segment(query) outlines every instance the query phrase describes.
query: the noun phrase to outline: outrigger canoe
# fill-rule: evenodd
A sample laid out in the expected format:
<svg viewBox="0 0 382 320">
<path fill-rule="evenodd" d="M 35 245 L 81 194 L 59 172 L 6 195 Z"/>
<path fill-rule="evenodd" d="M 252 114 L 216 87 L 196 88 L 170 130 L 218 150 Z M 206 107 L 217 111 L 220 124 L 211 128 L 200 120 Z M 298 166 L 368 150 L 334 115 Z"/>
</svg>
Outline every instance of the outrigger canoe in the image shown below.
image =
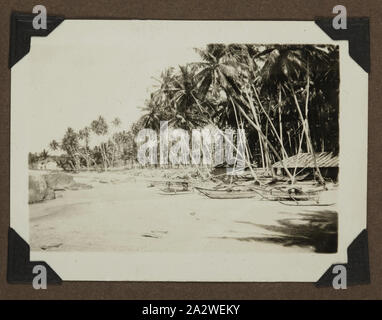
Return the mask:
<svg viewBox="0 0 382 320">
<path fill-rule="evenodd" d="M 195 187 L 195 189 L 199 191 L 202 194 L 212 199 L 237 199 L 254 198 L 256 197 L 261 198 L 260 194 L 255 190 L 245 190 L 223 189 L 219 189 L 221 190 L 203 188 L 199 187 Z"/>
<path fill-rule="evenodd" d="M 315 201 L 280 201 L 278 202 L 284 205 L 291 206 L 309 206 L 307 207 L 316 206 L 320 206 L 318 207 L 325 206 L 332 206 L 336 204 L 334 203 L 318 203 Z"/>
<path fill-rule="evenodd" d="M 320 191 L 316 190 L 312 191 L 303 191 L 295 187 L 290 188 L 279 188 L 265 189 L 261 190 L 261 192 L 263 199 L 273 201 L 311 201 L 317 203 L 319 202 Z"/>
<path fill-rule="evenodd" d="M 276 189 L 252 188 L 247 189 L 243 190 L 237 189 L 210 189 L 198 187 L 194 188 L 200 192 L 200 193 L 210 198 L 215 199 L 235 199 L 256 198 L 260 200 L 279 201 L 310 201 L 314 203 L 318 203 L 319 196 L 319 192 L 293 192 L 284 190 Z"/>
<path fill-rule="evenodd" d="M 188 190 L 175 190 L 161 189 L 161 192 L 160 190 L 159 194 L 164 195 L 181 195 L 194 193 L 192 191 Z"/>
</svg>

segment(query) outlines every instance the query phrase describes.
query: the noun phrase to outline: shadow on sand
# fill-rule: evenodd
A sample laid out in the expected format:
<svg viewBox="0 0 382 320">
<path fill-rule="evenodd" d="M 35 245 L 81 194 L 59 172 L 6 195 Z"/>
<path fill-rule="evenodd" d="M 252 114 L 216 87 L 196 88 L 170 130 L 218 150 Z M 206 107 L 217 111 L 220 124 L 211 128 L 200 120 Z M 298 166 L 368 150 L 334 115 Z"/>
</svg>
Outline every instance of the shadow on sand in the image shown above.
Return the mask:
<svg viewBox="0 0 382 320">
<path fill-rule="evenodd" d="M 338 229 L 338 217 L 337 212 L 328 210 L 323 211 L 308 211 L 298 214 L 299 218 L 289 219 L 283 219 L 277 220 L 278 225 L 266 225 L 258 224 L 247 221 L 235 221 L 238 223 L 250 224 L 275 233 L 274 235 L 268 235 L 260 237 L 230 237 L 231 239 L 235 239 L 241 241 L 257 241 L 268 242 L 278 244 L 285 246 L 291 246 L 310 247 L 317 253 L 337 253 Z"/>
</svg>

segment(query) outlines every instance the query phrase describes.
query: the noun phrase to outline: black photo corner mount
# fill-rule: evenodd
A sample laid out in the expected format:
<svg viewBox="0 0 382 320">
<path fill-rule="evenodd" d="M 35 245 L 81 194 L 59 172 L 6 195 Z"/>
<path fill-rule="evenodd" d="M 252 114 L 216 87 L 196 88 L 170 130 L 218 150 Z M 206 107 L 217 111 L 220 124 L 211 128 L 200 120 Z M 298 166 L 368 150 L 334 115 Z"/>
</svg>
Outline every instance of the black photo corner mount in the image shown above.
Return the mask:
<svg viewBox="0 0 382 320">
<path fill-rule="evenodd" d="M 359 64 L 368 74 L 370 71 L 370 40 L 369 17 L 351 17 L 347 18 L 347 29 L 339 29 L 337 30 L 333 28 L 333 17 L 331 18 L 319 18 L 315 19 L 315 23 L 333 40 L 349 40 L 349 54 L 356 63 Z"/>
<path fill-rule="evenodd" d="M 355 18 L 351 17 L 347 18 L 347 29 L 341 29 L 337 30 L 333 28 L 333 17 L 328 18 L 319 18 L 315 19 L 315 23 L 333 40 L 349 40 L 349 54 L 366 72 L 370 73 L 370 45 L 369 18 L 365 17 Z M 9 67 L 10 69 L 30 51 L 30 41 L 32 36 L 37 36 L 44 37 L 50 34 L 65 18 L 61 16 L 47 16 L 47 29 L 34 29 L 32 24 L 35 14 L 29 14 L 13 12 L 11 16 L 11 29 Z"/>
<path fill-rule="evenodd" d="M 337 265 L 341 265 L 345 266 L 347 275 L 347 286 L 350 286 L 366 284 L 370 284 L 369 256 L 368 245 L 368 238 L 367 231 L 365 228 L 352 242 L 347 249 L 348 263 L 342 263 L 334 264 L 323 274 L 319 280 L 315 283 L 316 287 L 332 287 L 333 278 L 337 275 L 333 272 L 333 268 Z"/>
<path fill-rule="evenodd" d="M 47 29 L 34 29 L 32 24 L 35 14 L 29 14 L 13 12 L 11 15 L 10 38 L 10 47 L 9 64 L 9 68 L 11 68 L 27 54 L 29 53 L 30 49 L 30 42 L 32 36 L 44 37 L 50 34 L 64 19 L 63 17 L 59 16 L 47 16 Z"/>
<path fill-rule="evenodd" d="M 58 285 L 62 283 L 62 280 L 59 276 L 46 262 L 40 261 L 30 261 L 30 247 L 26 241 L 19 236 L 17 232 L 13 229 L 9 227 L 8 236 L 8 257 L 7 278 L 7 282 L 11 284 L 32 284 L 33 278 L 38 274 L 33 274 L 33 270 L 34 266 L 38 265 L 42 265 L 46 268 L 47 276 L 47 284 L 53 284 Z"/>
</svg>

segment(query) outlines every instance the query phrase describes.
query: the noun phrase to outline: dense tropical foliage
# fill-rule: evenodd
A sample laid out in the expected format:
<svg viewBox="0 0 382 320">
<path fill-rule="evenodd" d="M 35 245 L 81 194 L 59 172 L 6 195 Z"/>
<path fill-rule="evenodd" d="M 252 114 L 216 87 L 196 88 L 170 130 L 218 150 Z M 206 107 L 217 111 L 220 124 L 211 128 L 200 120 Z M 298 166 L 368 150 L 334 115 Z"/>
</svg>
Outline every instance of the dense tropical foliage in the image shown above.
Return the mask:
<svg viewBox="0 0 382 320">
<path fill-rule="evenodd" d="M 82 167 L 87 168 L 96 166 L 104 170 L 136 159 L 136 146 L 133 138 L 141 128 L 159 129 L 161 121 L 167 121 L 171 127 L 189 130 L 213 125 L 221 130 L 242 128 L 246 130 L 247 139 L 246 156 L 248 163 L 255 164 L 259 167 L 270 168 L 273 163 L 300 152 L 314 153 L 324 151 L 338 152 L 339 60 L 338 47 L 329 45 L 286 45 L 212 44 L 203 49 L 195 49 L 200 56 L 200 62 L 188 64 L 163 70 L 156 87 L 150 95 L 142 109 L 143 115 L 128 131 L 115 130 L 111 135 L 110 128 L 117 129 L 121 124 L 117 118 L 110 125 L 101 116 L 77 132 L 69 127 L 60 142 L 51 141 L 50 149 L 64 151 L 60 164 L 63 168 L 75 170 Z M 88 144 L 91 135 L 105 138 L 100 143 L 92 148 Z"/>
<path fill-rule="evenodd" d="M 247 153 L 250 162 L 266 168 L 276 161 L 301 152 L 311 153 L 325 151 L 338 152 L 338 104 L 339 80 L 338 47 L 326 45 L 236 45 L 213 44 L 207 46 L 204 50 L 196 49 L 201 58 L 200 62 L 165 70 L 160 77 L 158 89 L 152 93 L 144 109 L 145 113 L 137 123 L 138 127 L 147 127 L 157 130 L 161 121 L 168 120 L 173 126 L 190 130 L 196 127 L 202 127 L 206 125 L 214 125 L 223 130 L 229 128 L 242 128 L 246 130 L 248 146 Z"/>
</svg>

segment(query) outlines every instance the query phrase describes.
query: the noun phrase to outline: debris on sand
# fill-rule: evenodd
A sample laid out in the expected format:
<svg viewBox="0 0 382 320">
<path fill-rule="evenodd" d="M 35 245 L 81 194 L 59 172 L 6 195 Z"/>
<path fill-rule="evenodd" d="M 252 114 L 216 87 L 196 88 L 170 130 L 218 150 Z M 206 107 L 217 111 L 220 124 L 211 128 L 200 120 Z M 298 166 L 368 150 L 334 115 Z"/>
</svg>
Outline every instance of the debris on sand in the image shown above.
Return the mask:
<svg viewBox="0 0 382 320">
<path fill-rule="evenodd" d="M 150 234 L 142 234 L 142 237 L 155 238 L 159 238 L 161 237 L 156 235 Z"/>
<path fill-rule="evenodd" d="M 142 234 L 142 237 L 155 238 L 160 239 L 158 238 L 162 238 L 162 236 L 168 233 L 168 231 L 160 230 L 153 230 L 149 233 Z"/>
<path fill-rule="evenodd" d="M 41 248 L 42 250 L 46 250 L 56 248 L 58 248 L 63 245 L 63 243 L 59 243 L 57 244 L 42 246 Z"/>
</svg>

